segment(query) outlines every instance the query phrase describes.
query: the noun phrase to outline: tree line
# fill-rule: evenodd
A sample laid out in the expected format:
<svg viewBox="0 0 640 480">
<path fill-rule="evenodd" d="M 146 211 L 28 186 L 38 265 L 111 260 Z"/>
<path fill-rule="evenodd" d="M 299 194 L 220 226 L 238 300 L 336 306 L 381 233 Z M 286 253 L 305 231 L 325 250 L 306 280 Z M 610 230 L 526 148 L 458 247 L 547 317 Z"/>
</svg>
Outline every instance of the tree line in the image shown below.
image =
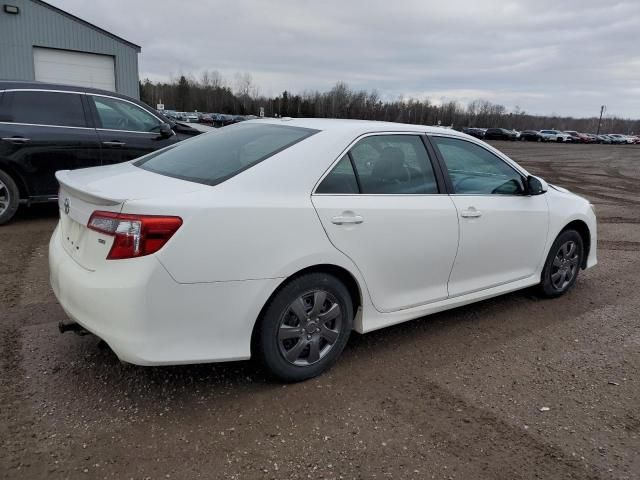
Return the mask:
<svg viewBox="0 0 640 480">
<path fill-rule="evenodd" d="M 511 110 L 502 105 L 483 100 L 476 100 L 464 105 L 457 101 L 433 102 L 427 99 L 399 98 L 393 101 L 383 100 L 377 91 L 353 90 L 345 82 L 339 82 L 327 92 L 307 91 L 296 94 L 286 91 L 276 96 L 269 97 L 260 94 L 260 88 L 253 83 L 250 73 L 236 74 L 231 84 L 215 71 L 203 73 L 200 77 L 182 75 L 167 82 L 153 82 L 148 79 L 140 82 L 141 99 L 152 106 L 161 103 L 171 110 L 246 115 L 257 115 L 262 107 L 267 117 L 283 116 L 296 117 L 340 118 L 376 120 L 427 125 L 451 126 L 455 128 L 472 127 L 499 127 L 519 130 L 530 129 L 538 130 L 547 128 L 585 132 L 597 132 L 599 117 L 579 118 L 553 115 L 549 116 L 529 114 L 518 107 Z M 636 133 L 640 131 L 640 120 L 625 119 L 606 115 L 602 120 L 600 133 Z"/>
</svg>

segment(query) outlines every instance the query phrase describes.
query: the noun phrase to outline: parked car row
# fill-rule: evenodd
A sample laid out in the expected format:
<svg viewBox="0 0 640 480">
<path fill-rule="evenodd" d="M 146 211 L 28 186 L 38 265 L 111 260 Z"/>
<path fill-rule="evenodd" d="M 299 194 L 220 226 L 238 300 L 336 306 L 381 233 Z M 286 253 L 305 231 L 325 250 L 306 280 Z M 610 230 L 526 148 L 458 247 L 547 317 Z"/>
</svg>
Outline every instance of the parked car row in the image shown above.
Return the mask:
<svg viewBox="0 0 640 480">
<path fill-rule="evenodd" d="M 526 141 L 570 143 L 579 143 L 618 144 L 640 144 L 640 136 L 636 135 L 610 134 L 602 134 L 598 135 L 589 133 L 582 133 L 575 131 L 562 131 L 553 129 L 539 130 L 524 130 L 520 132 L 514 130 L 503 128 L 482 128 L 471 127 L 462 129 L 463 132 L 474 137 L 485 140 L 506 140 L 513 141 L 517 140 Z"/>
<path fill-rule="evenodd" d="M 234 115 L 215 113 L 193 112 L 183 112 L 171 110 L 164 110 L 163 113 L 166 117 L 178 121 L 182 121 L 190 123 L 199 123 L 208 124 L 217 127 L 221 127 L 250 119 L 259 118 L 252 115 Z"/>
</svg>

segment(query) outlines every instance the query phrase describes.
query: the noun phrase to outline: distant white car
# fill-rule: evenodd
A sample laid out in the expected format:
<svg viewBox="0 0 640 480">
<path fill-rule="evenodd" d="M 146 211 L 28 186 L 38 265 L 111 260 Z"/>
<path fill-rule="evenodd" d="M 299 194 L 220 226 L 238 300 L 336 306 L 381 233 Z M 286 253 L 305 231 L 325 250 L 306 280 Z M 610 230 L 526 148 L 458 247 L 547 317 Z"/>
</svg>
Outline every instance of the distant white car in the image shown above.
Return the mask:
<svg viewBox="0 0 640 480">
<path fill-rule="evenodd" d="M 572 142 L 573 140 L 572 136 L 564 132 L 556 130 L 540 130 L 540 133 L 543 137 L 544 141 L 565 142 Z"/>
<path fill-rule="evenodd" d="M 547 297 L 562 295 L 574 285 L 580 269 L 596 265 L 596 218 L 590 202 L 559 187 L 549 186 L 486 143 L 454 130 L 393 123 L 312 119 L 272 119 L 238 123 L 194 138 L 128 163 L 58 173 L 60 220 L 50 242 L 50 277 L 54 293 L 72 321 L 105 340 L 121 359 L 141 366 L 237 360 L 255 356 L 275 376 L 288 381 L 308 379 L 331 367 L 343 350 L 352 330 L 363 333 L 534 285 Z"/>
<path fill-rule="evenodd" d="M 615 143 L 630 144 L 636 143 L 633 137 L 621 134 L 608 134 L 609 137 L 613 137 Z"/>
<path fill-rule="evenodd" d="M 193 112 L 185 113 L 186 121 L 190 123 L 192 122 L 196 123 L 199 122 L 199 116 L 197 113 Z"/>
</svg>

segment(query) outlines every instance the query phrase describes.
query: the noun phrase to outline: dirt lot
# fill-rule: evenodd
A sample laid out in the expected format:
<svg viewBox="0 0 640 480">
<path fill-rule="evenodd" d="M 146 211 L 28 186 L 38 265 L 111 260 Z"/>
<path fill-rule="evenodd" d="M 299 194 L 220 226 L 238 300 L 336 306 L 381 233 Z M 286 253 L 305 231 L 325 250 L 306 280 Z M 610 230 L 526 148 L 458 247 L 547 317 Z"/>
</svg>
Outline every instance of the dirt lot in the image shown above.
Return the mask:
<svg viewBox="0 0 640 480">
<path fill-rule="evenodd" d="M 54 208 L 32 208 L 0 232 L 0 478 L 185 478 L 292 478 L 581 479 L 640 479 L 640 179 L 640 147 L 503 143 L 495 144 L 534 173 L 585 196 L 596 204 L 599 218 L 599 266 L 581 274 L 575 289 L 559 300 L 541 300 L 528 290 L 365 335 L 354 335 L 338 365 L 323 377 L 300 384 L 284 386 L 270 382 L 249 363 L 152 368 L 124 365 L 94 336 L 59 335 L 55 324 L 65 317 L 48 286 L 47 243 L 57 218 Z"/>
</svg>

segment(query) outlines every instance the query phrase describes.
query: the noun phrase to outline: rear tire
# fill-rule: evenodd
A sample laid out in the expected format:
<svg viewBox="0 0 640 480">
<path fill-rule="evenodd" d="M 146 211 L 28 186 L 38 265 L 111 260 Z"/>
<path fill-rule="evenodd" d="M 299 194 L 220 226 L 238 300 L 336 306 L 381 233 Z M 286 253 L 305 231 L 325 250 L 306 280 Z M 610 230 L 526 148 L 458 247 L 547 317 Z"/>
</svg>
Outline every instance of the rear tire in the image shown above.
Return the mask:
<svg viewBox="0 0 640 480">
<path fill-rule="evenodd" d="M 323 273 L 309 273 L 293 279 L 277 292 L 267 305 L 254 333 L 254 347 L 257 358 L 270 374 L 283 382 L 296 382 L 312 378 L 326 371 L 335 363 L 347 344 L 353 325 L 353 304 L 348 290 L 342 282 L 332 275 Z"/>
<path fill-rule="evenodd" d="M 584 244 L 581 236 L 576 230 L 565 230 L 557 237 L 552 246 L 547 257 L 543 270 L 539 287 L 540 293 L 547 298 L 554 298 L 562 295 L 572 288 L 576 281 L 583 262 L 584 252 Z"/>
<path fill-rule="evenodd" d="M 13 179 L 8 174 L 1 170 L 0 171 L 0 226 L 11 220 L 17 211 L 19 203 L 19 191 L 17 186 Z"/>
</svg>

